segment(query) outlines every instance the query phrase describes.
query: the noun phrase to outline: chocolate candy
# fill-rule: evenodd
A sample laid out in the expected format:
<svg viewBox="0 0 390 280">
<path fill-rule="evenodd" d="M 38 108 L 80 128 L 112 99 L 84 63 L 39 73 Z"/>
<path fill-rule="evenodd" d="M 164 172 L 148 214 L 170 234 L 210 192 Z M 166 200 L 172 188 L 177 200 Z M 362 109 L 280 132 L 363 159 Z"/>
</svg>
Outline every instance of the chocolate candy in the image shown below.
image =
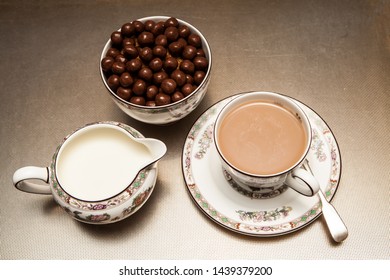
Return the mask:
<svg viewBox="0 0 390 280">
<path fill-rule="evenodd" d="M 154 47 L 152 51 L 154 56 L 158 57 L 162 59 L 164 59 L 166 57 L 167 53 L 167 49 L 165 47 L 161 45 L 158 45 Z"/>
<path fill-rule="evenodd" d="M 111 35 L 111 42 L 115 45 L 120 45 L 122 42 L 122 36 L 120 31 L 114 31 Z"/>
<path fill-rule="evenodd" d="M 116 91 L 117 89 L 120 85 L 120 79 L 118 75 L 112 74 L 114 75 L 112 75 L 107 79 L 107 83 L 111 90 Z"/>
<path fill-rule="evenodd" d="M 132 93 L 131 89 L 127 88 L 119 87 L 116 92 L 117 95 L 121 98 L 128 101 L 130 98 L 132 94 Z"/>
<path fill-rule="evenodd" d="M 169 79 L 164 79 L 161 84 L 161 89 L 162 89 L 164 93 L 168 94 L 172 94 L 175 90 L 177 85 L 175 81 L 175 80 L 168 78 Z"/>
<path fill-rule="evenodd" d="M 153 71 L 148 67 L 143 67 L 138 73 L 138 77 L 147 82 L 151 82 L 153 77 Z"/>
<path fill-rule="evenodd" d="M 141 33 L 140 33 L 137 38 L 139 45 L 144 47 L 145 46 L 152 46 L 154 42 L 154 36 L 151 32 L 145 31 Z"/>
<path fill-rule="evenodd" d="M 181 69 L 184 73 L 189 74 L 193 74 L 195 70 L 195 66 L 194 63 L 189 60 L 183 60 L 180 65 L 180 71 Z"/>
<path fill-rule="evenodd" d="M 172 72 L 171 77 L 176 83 L 179 87 L 184 85 L 186 82 L 186 74 L 182 71 L 178 69 L 177 69 Z"/>
<path fill-rule="evenodd" d="M 193 63 L 195 67 L 196 70 L 200 70 L 204 71 L 207 70 L 208 64 L 208 60 L 204 57 L 202 57 L 198 56 L 193 59 Z"/>
<path fill-rule="evenodd" d="M 162 106 L 179 101 L 192 93 L 204 80 L 209 66 L 209 62 L 202 47 L 202 40 L 200 36 L 192 32 L 189 26 L 182 24 L 175 18 L 171 17 L 164 21 L 146 20 L 144 23 L 138 20 L 132 22 L 124 23 L 119 31 L 111 32 L 111 45 L 101 63 L 101 68 L 106 78 L 108 87 L 120 98 L 129 102 L 142 106 Z"/>
<path fill-rule="evenodd" d="M 203 71 L 196 71 L 194 74 L 194 78 L 193 76 L 194 82 L 196 85 L 200 85 L 203 80 L 204 80 L 206 73 Z"/>
<path fill-rule="evenodd" d="M 159 93 L 159 95 L 158 93 L 155 99 L 155 102 L 157 106 L 168 105 L 170 102 L 171 104 L 171 97 L 168 95 L 163 93 Z"/>
<path fill-rule="evenodd" d="M 188 45 L 183 48 L 183 50 L 182 55 L 184 59 L 191 60 L 195 57 L 197 53 L 197 49 L 194 46 Z"/>
<path fill-rule="evenodd" d="M 178 20 L 176 18 L 172 17 L 168 18 L 165 22 L 165 27 L 171 27 L 169 26 L 177 27 L 179 24 Z"/>
<path fill-rule="evenodd" d="M 176 92 L 172 94 L 171 98 L 172 102 L 176 102 L 184 98 L 183 92 L 182 94 L 180 91 L 176 91 Z"/>
<path fill-rule="evenodd" d="M 160 86 L 163 80 L 168 78 L 168 74 L 164 71 L 159 71 L 161 72 L 158 72 L 154 74 L 153 75 L 153 83 L 156 85 Z"/>
<path fill-rule="evenodd" d="M 138 72 L 142 67 L 142 61 L 138 58 L 134 58 L 136 59 L 132 59 L 126 63 L 126 70 L 130 72 Z"/>
<path fill-rule="evenodd" d="M 154 71 L 152 72 L 157 72 L 161 70 L 163 66 L 163 64 L 162 60 L 158 57 L 157 57 L 153 59 L 152 59 L 149 64 L 150 69 Z"/>
<path fill-rule="evenodd" d="M 178 41 L 176 41 L 169 44 L 168 49 L 171 55 L 177 57 L 181 55 L 183 50 L 183 45 Z"/>
<path fill-rule="evenodd" d="M 200 36 L 196 34 L 193 33 L 188 36 L 188 43 L 193 46 L 197 48 L 200 48 L 202 44 L 202 42 Z"/>
<path fill-rule="evenodd" d="M 172 42 L 177 40 L 179 36 L 179 32 L 177 28 L 173 26 L 170 26 L 166 28 L 164 34 L 166 37 L 168 41 L 168 42 Z"/>
<path fill-rule="evenodd" d="M 106 57 L 102 59 L 101 66 L 103 71 L 106 72 L 107 72 L 111 71 L 112 66 L 115 61 L 113 57 L 109 56 L 106 56 Z"/>
<path fill-rule="evenodd" d="M 132 89 L 132 90 L 135 95 L 139 96 L 143 95 L 146 91 L 146 85 L 145 81 L 141 79 L 137 79 L 134 83 Z"/>
<path fill-rule="evenodd" d="M 133 24 L 131 23 L 127 23 L 123 24 L 121 28 L 121 32 L 122 36 L 127 37 L 129 37 L 133 35 L 135 31 L 135 28 Z"/>
<path fill-rule="evenodd" d="M 123 62 L 115 61 L 112 66 L 111 69 L 113 73 L 118 74 L 122 74 L 126 69 L 126 67 L 124 63 Z"/>
<path fill-rule="evenodd" d="M 179 65 L 177 59 L 173 57 L 168 57 L 164 62 L 163 67 L 165 71 L 169 73 L 177 69 L 178 65 Z"/>
<path fill-rule="evenodd" d="M 138 105 L 142 105 L 142 106 L 146 105 L 146 101 L 144 97 L 140 96 L 133 96 L 132 98 L 131 96 L 130 102 L 135 104 Z"/>
<path fill-rule="evenodd" d="M 131 75 L 127 72 L 125 72 L 121 74 L 120 78 L 120 82 L 121 86 L 125 88 L 130 87 L 133 83 L 133 79 Z"/>
</svg>

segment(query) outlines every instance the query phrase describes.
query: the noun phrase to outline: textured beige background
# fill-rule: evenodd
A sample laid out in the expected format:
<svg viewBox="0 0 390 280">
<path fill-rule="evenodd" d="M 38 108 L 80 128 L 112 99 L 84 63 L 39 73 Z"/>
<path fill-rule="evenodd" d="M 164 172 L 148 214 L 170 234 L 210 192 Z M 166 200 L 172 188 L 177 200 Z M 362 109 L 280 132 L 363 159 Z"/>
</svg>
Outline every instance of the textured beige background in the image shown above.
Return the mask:
<svg viewBox="0 0 390 280">
<path fill-rule="evenodd" d="M 184 1 L 137 1 L 15 1 L 1 0 L 0 6 L 0 259 L 389 259 L 390 79 L 390 1 Z M 350 237 L 340 245 L 332 243 L 321 217 L 309 226 L 293 234 L 268 239 L 247 237 L 225 230 L 204 216 L 190 198 L 182 178 L 180 156 L 186 135 L 197 117 L 212 104 L 229 95 L 247 90 L 266 90 L 279 92 L 295 97 L 310 106 L 323 117 L 332 129 L 340 146 L 343 167 L 340 185 L 333 202 L 349 228 Z M 17 191 L 12 185 L 12 174 L 17 168 L 27 165 L 47 166 L 57 145 L 66 134 L 79 126 L 99 120 L 112 120 L 126 123 L 141 131 L 146 136 L 159 138 L 167 144 L 169 151 L 160 164 L 160 175 L 153 195 L 139 212 L 120 223 L 100 227 L 82 224 L 73 220 L 55 204 L 50 196 L 33 195 Z M 100 53 L 110 33 L 125 22 L 149 15 L 169 15 L 184 19 L 199 28 L 209 40 L 213 53 L 213 67 L 210 88 L 200 107 L 185 119 L 169 127 L 145 125 L 131 119 L 121 112 L 111 100 L 100 79 L 98 68 Z"/>
</svg>

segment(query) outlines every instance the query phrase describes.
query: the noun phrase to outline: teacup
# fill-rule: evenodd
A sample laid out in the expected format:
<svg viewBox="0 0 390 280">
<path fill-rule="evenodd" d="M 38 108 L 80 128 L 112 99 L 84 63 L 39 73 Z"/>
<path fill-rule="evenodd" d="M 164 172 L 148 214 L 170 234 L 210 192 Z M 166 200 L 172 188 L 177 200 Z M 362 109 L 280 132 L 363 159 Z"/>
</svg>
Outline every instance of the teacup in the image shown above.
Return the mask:
<svg viewBox="0 0 390 280">
<path fill-rule="evenodd" d="M 214 127 L 214 143 L 227 178 L 235 181 L 234 187 L 242 193 L 255 198 L 265 198 L 272 197 L 281 193 L 289 187 L 306 196 L 312 196 L 319 191 L 319 183 L 312 174 L 300 167 L 309 152 L 312 136 L 312 131 L 308 118 L 302 109 L 293 99 L 280 94 L 269 92 L 248 92 L 240 95 L 228 102 L 222 109 L 217 117 Z"/>
<path fill-rule="evenodd" d="M 115 122 L 100 122 L 87 125 L 73 132 L 64 139 L 55 151 L 50 167 L 39 167 L 29 166 L 20 168 L 14 173 L 13 182 L 16 188 L 25 192 L 41 194 L 52 194 L 55 201 L 75 219 L 83 222 L 95 224 L 103 224 L 115 222 L 124 219 L 137 211 L 149 197 L 154 187 L 157 175 L 157 161 L 163 157 L 167 149 L 164 143 L 157 139 L 145 138 L 136 130 L 124 124 Z M 43 180 L 46 184 L 36 184 L 33 179 Z"/>
</svg>

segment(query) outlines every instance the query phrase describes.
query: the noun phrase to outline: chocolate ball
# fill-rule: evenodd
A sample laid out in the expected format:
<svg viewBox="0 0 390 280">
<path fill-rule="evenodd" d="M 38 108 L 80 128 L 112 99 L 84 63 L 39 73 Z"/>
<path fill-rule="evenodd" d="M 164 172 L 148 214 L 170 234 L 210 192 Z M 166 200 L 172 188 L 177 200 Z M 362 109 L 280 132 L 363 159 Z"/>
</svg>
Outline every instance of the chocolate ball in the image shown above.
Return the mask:
<svg viewBox="0 0 390 280">
<path fill-rule="evenodd" d="M 138 72 L 142 67 L 142 61 L 138 58 L 134 58 L 136 59 L 132 59 L 126 63 L 126 70 L 129 72 Z"/>
<path fill-rule="evenodd" d="M 194 46 L 190 45 L 188 45 L 184 47 L 182 54 L 183 58 L 188 60 L 192 60 L 196 55 L 197 50 Z"/>
<path fill-rule="evenodd" d="M 119 53 L 120 55 L 120 51 L 117 49 L 112 47 L 108 49 L 106 55 L 107 56 L 108 56 L 115 58 Z"/>
<path fill-rule="evenodd" d="M 125 47 L 127 45 L 135 45 L 136 43 L 134 38 L 124 38 L 122 42 L 122 46 Z"/>
<path fill-rule="evenodd" d="M 199 48 L 201 49 L 197 49 L 196 57 L 197 56 L 205 57 L 205 53 L 203 49 Z"/>
<path fill-rule="evenodd" d="M 113 64 L 111 69 L 113 73 L 118 74 L 122 74 L 126 69 L 125 64 L 121 62 L 115 61 Z"/>
<path fill-rule="evenodd" d="M 197 48 L 200 48 L 202 46 L 202 42 L 200 36 L 194 33 L 193 33 L 189 35 L 187 39 L 188 43 L 189 44 Z"/>
<path fill-rule="evenodd" d="M 121 34 L 122 33 L 118 31 L 114 31 L 113 33 L 112 31 L 111 37 L 111 41 L 113 45 L 121 45 L 123 39 Z"/>
<path fill-rule="evenodd" d="M 196 85 L 200 85 L 201 83 L 204 79 L 206 75 L 207 74 L 203 71 L 196 71 L 194 74 L 193 79 L 194 77 L 194 82 Z"/>
<path fill-rule="evenodd" d="M 167 50 L 164 46 L 160 45 L 158 45 L 154 47 L 152 51 L 153 51 L 153 55 L 162 59 L 166 59 L 165 58 L 167 54 Z"/>
<path fill-rule="evenodd" d="M 142 67 L 140 71 L 138 73 L 138 77 L 142 79 L 147 82 L 148 82 L 152 81 L 153 75 L 153 71 L 148 67 Z"/>
<path fill-rule="evenodd" d="M 187 41 L 183 38 L 179 37 L 181 38 L 178 38 L 177 42 L 181 44 L 183 47 L 183 48 L 188 45 Z"/>
<path fill-rule="evenodd" d="M 153 82 L 154 84 L 159 86 L 159 84 L 160 86 L 163 80 L 168 78 L 168 74 L 166 72 L 162 71 L 158 72 L 153 74 Z"/>
<path fill-rule="evenodd" d="M 145 30 L 146 31 L 147 31 L 151 32 L 153 29 L 156 23 L 154 22 L 156 21 L 151 20 L 147 20 L 147 22 L 146 20 L 144 24 Z"/>
<path fill-rule="evenodd" d="M 168 105 L 170 102 L 171 104 L 171 97 L 168 95 L 164 93 L 158 93 L 155 99 L 155 102 L 157 106 Z"/>
<path fill-rule="evenodd" d="M 158 45 L 160 45 L 166 47 L 168 46 L 168 41 L 167 37 L 163 34 L 161 34 L 157 36 L 155 40 L 155 44 Z"/>
<path fill-rule="evenodd" d="M 191 33 L 191 32 L 190 28 L 186 25 L 182 25 L 178 27 L 179 32 L 179 36 L 183 38 L 187 38 Z"/>
<path fill-rule="evenodd" d="M 164 22 L 160 21 L 161 22 L 157 22 L 154 26 L 151 31 L 154 36 L 157 36 L 164 33 L 165 27 L 165 26 Z"/>
<path fill-rule="evenodd" d="M 134 20 L 136 21 L 133 21 L 133 24 L 135 29 L 135 33 L 138 34 L 139 34 L 144 31 L 144 23 L 138 20 Z"/>
<path fill-rule="evenodd" d="M 139 96 L 143 95 L 146 91 L 146 85 L 145 81 L 141 79 L 137 79 L 133 84 L 132 90 L 135 95 Z"/>
<path fill-rule="evenodd" d="M 176 91 L 175 90 L 177 85 L 175 81 L 175 80 L 168 78 L 169 79 L 164 79 L 161 84 L 161 88 L 163 91 L 165 93 L 170 95 L 171 94 Z"/>
<path fill-rule="evenodd" d="M 176 18 L 172 17 L 168 18 L 165 22 L 165 27 L 171 27 L 169 26 L 177 27 L 179 24 L 178 20 Z"/>
<path fill-rule="evenodd" d="M 131 73 L 125 72 L 121 74 L 120 78 L 120 82 L 121 86 L 127 88 L 125 87 L 130 87 L 133 83 L 133 79 L 131 75 L 129 74 Z"/>
<path fill-rule="evenodd" d="M 166 37 L 168 41 L 168 42 L 172 42 L 177 40 L 179 36 L 179 32 L 177 28 L 173 26 L 170 26 L 165 29 L 164 34 Z"/>
<path fill-rule="evenodd" d="M 196 56 L 192 61 L 194 65 L 196 70 L 206 71 L 208 66 L 208 62 L 207 58 L 203 57 Z"/>
<path fill-rule="evenodd" d="M 143 32 L 139 34 L 137 38 L 138 42 L 141 47 L 150 46 L 152 46 L 154 42 L 154 35 L 152 33 L 147 31 L 143 31 Z"/>
<path fill-rule="evenodd" d="M 145 106 L 146 102 L 145 98 L 141 96 L 134 96 L 130 98 L 130 102 L 137 105 Z"/>
<path fill-rule="evenodd" d="M 182 86 L 186 83 L 186 74 L 182 71 L 178 69 L 177 69 L 173 71 L 170 77 L 176 82 L 177 86 L 181 87 Z"/>
<path fill-rule="evenodd" d="M 130 88 L 127 88 L 119 87 L 116 92 L 117 95 L 122 99 L 128 101 L 130 98 L 132 94 L 132 92 Z"/>
<path fill-rule="evenodd" d="M 123 47 L 123 53 L 128 59 L 132 59 L 138 57 L 139 53 L 138 54 L 138 50 L 136 46 L 131 44 L 128 44 Z"/>
<path fill-rule="evenodd" d="M 168 57 L 164 62 L 163 67 L 165 71 L 170 73 L 171 72 L 178 68 L 178 62 L 176 58 L 172 57 Z"/>
<path fill-rule="evenodd" d="M 174 42 L 173 42 L 169 44 L 168 49 L 171 55 L 177 57 L 181 55 L 183 49 L 183 45 L 180 42 L 176 41 Z"/>
<path fill-rule="evenodd" d="M 104 72 L 108 72 L 111 71 L 112 66 L 115 61 L 113 57 L 107 56 L 106 57 L 102 59 L 101 65 L 102 69 Z"/>
<path fill-rule="evenodd" d="M 156 107 L 157 106 L 155 102 L 156 101 L 152 101 L 150 100 L 145 102 L 147 103 L 145 105 L 149 107 Z"/>
<path fill-rule="evenodd" d="M 159 57 L 155 57 L 157 58 L 152 59 L 149 64 L 150 69 L 154 71 L 155 72 L 161 71 L 162 67 L 163 67 L 163 63 L 161 59 Z"/>
<path fill-rule="evenodd" d="M 134 25 L 131 23 L 127 23 L 123 24 L 121 28 L 121 32 L 123 36 L 130 37 L 134 34 L 135 30 Z"/>
<path fill-rule="evenodd" d="M 185 95 L 183 96 L 187 96 L 191 94 L 195 88 L 193 85 L 189 84 L 186 84 L 182 87 L 181 92 Z"/>
<path fill-rule="evenodd" d="M 118 54 L 115 58 L 115 61 L 121 62 L 125 64 L 127 61 L 126 57 L 122 54 Z"/>
<path fill-rule="evenodd" d="M 112 75 L 107 79 L 107 83 L 110 89 L 115 92 L 120 85 L 120 77 L 118 75 L 114 74 Z"/>
<path fill-rule="evenodd" d="M 172 102 L 176 102 L 184 98 L 184 96 L 180 91 L 176 91 L 176 92 L 172 94 L 171 98 Z"/>
<path fill-rule="evenodd" d="M 147 100 L 155 100 L 156 95 L 159 93 L 159 90 L 157 86 L 155 85 L 150 85 L 152 86 L 148 86 L 146 90 L 146 96 Z"/>
<path fill-rule="evenodd" d="M 185 73 L 188 74 L 193 74 L 195 70 L 195 67 L 193 63 L 189 60 L 183 60 L 181 63 L 179 68 Z"/>
<path fill-rule="evenodd" d="M 139 56 L 142 60 L 143 61 L 146 63 L 150 61 L 153 57 L 153 52 L 151 48 L 149 47 L 146 47 L 142 48 L 139 52 Z"/>
<path fill-rule="evenodd" d="M 190 84 L 194 84 L 194 79 L 192 75 L 186 74 L 186 83 Z"/>
</svg>

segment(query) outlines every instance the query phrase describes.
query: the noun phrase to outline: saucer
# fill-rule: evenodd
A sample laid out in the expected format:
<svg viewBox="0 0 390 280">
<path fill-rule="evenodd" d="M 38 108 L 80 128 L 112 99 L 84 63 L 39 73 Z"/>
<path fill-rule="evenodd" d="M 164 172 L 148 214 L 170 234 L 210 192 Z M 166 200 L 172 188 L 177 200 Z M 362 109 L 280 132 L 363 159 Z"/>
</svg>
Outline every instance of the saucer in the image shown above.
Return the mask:
<svg viewBox="0 0 390 280">
<path fill-rule="evenodd" d="M 235 95 L 222 100 L 213 105 L 201 115 L 191 128 L 185 140 L 182 157 L 182 167 L 184 179 L 188 190 L 193 200 L 206 216 L 218 224 L 228 229 L 241 234 L 262 237 L 282 235 L 296 231 L 310 224 L 321 214 L 321 204 L 318 196 L 308 197 L 302 195 L 289 188 L 276 196 L 268 198 L 256 198 L 244 195 L 232 187 L 232 182 L 226 178 L 218 157 L 213 141 L 213 126 L 219 112 L 226 103 L 239 95 Z M 319 183 L 328 201 L 332 199 L 338 187 L 341 174 L 341 160 L 339 148 L 333 133 L 323 119 L 309 107 L 295 99 L 308 116 L 313 131 L 311 147 L 307 157 L 312 171 Z"/>
</svg>

